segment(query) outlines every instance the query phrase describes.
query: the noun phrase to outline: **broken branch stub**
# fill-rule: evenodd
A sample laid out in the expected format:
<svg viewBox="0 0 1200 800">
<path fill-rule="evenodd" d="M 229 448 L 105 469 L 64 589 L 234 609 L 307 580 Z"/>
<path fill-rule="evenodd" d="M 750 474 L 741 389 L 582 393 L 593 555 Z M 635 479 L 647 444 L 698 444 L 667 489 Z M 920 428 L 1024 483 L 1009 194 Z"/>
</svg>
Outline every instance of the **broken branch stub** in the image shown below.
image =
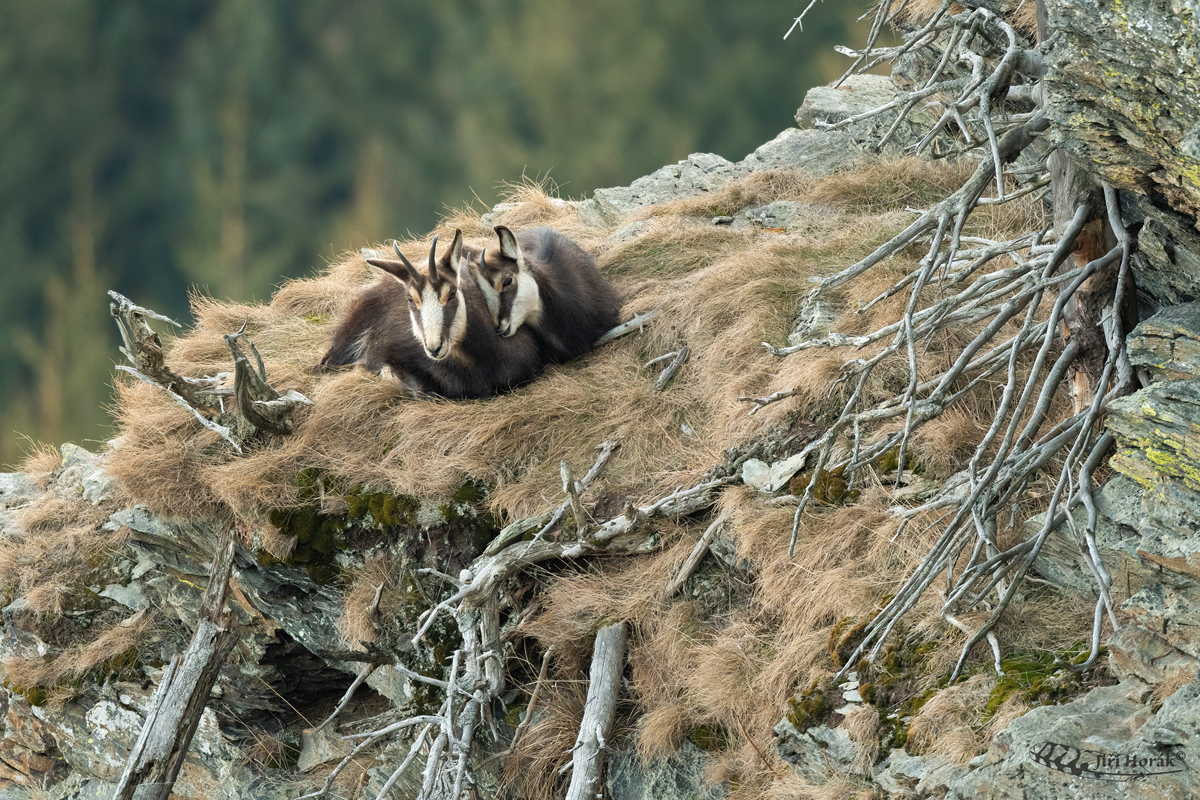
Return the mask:
<svg viewBox="0 0 1200 800">
<path fill-rule="evenodd" d="M 179 327 L 179 323 L 148 309 L 142 308 L 118 293 L 110 290 L 110 312 L 118 325 L 123 341 L 121 351 L 146 382 L 154 384 L 179 397 L 189 406 L 198 412 L 210 417 L 221 411 L 221 398 L 232 395 L 232 389 L 225 385 L 226 373 L 202 379 L 185 378 L 166 366 L 162 345 L 157 333 L 148 325 L 147 318 L 163 321 Z"/>
<path fill-rule="evenodd" d="M 586 800 L 597 796 L 603 767 L 604 753 L 615 713 L 616 704 L 624 663 L 626 632 L 624 623 L 620 622 L 603 627 L 597 632 L 586 704 L 572 759 L 572 776 L 566 795 L 567 800 Z"/>
<path fill-rule="evenodd" d="M 223 664 L 238 639 L 231 613 L 225 605 L 233 564 L 236 540 L 231 529 L 226 527 L 222 535 L 200 612 L 200 620 L 188 650 L 181 660 L 177 654 L 164 673 L 138 740 L 131 752 L 114 795 L 114 800 L 166 800 L 176 780 Z"/>
<path fill-rule="evenodd" d="M 267 383 L 263 361 L 252 341 L 247 338 L 246 341 L 255 360 L 255 367 L 251 367 L 249 360 L 238 344 L 238 339 L 244 334 L 245 323 L 238 332 L 224 337 L 234 360 L 234 393 L 238 410 L 255 428 L 276 435 L 290 435 L 294 429 L 293 413 L 299 405 L 311 405 L 311 401 L 293 389 L 282 396 Z"/>
</svg>

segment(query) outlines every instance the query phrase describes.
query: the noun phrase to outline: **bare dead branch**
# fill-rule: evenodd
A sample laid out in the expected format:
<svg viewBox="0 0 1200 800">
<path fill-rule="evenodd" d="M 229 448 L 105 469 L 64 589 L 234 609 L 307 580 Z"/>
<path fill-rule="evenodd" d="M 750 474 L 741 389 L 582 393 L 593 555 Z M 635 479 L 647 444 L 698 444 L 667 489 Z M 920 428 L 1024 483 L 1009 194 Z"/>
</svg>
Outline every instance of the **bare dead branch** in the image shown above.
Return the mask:
<svg viewBox="0 0 1200 800">
<path fill-rule="evenodd" d="M 711 523 L 679 569 L 663 590 L 662 597 L 667 599 L 673 596 L 694 573 L 708 551 L 714 537 L 728 518 L 728 513 L 721 515 Z"/>
</svg>

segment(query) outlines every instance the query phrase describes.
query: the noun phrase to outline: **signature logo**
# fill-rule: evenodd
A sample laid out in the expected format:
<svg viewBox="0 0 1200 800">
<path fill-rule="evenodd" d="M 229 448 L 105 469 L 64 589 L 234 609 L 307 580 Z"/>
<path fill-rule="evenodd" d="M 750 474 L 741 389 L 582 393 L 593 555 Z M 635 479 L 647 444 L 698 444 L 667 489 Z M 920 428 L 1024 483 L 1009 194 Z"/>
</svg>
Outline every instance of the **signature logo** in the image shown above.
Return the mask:
<svg viewBox="0 0 1200 800">
<path fill-rule="evenodd" d="M 1082 750 L 1068 745 L 1046 741 L 1030 749 L 1030 756 L 1033 761 L 1043 766 L 1076 776 L 1112 781 L 1124 781 L 1135 780 L 1149 776 L 1182 772 L 1187 767 L 1182 754 L 1172 753 L 1150 756 L 1134 754 L 1109 753 Z"/>
</svg>

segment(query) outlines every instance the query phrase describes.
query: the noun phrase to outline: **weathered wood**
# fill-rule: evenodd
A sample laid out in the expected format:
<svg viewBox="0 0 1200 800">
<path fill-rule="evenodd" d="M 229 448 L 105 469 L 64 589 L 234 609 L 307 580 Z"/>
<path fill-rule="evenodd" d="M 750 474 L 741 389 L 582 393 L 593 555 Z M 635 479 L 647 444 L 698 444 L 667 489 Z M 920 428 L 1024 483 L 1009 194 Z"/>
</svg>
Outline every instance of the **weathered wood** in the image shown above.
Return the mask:
<svg viewBox="0 0 1200 800">
<path fill-rule="evenodd" d="M 623 622 L 601 627 L 596 636 L 588 693 L 583 716 L 573 755 L 571 780 L 566 795 L 567 800 L 589 800 L 597 796 L 603 767 L 604 751 L 613 720 L 624 662 L 626 632 Z"/>
<path fill-rule="evenodd" d="M 248 357 L 242 351 L 238 343 L 245 329 L 244 325 L 237 333 L 224 336 L 234 360 L 234 392 L 239 412 L 256 428 L 275 435 L 290 435 L 294 429 L 293 414 L 298 406 L 312 404 L 305 396 L 293 390 L 281 395 L 267 383 L 265 368 L 262 359 L 252 341 L 245 339 L 255 360 L 255 367 L 251 366 Z"/>
<path fill-rule="evenodd" d="M 224 607 L 233 565 L 233 556 L 236 543 L 231 530 L 227 529 L 222 536 L 200 612 L 200 620 L 188 651 L 181 660 L 177 655 L 164 674 L 138 740 L 131 753 L 114 795 L 114 800 L 167 800 L 181 768 L 222 664 L 236 641 L 236 633 L 231 626 L 231 618 Z"/>
<path fill-rule="evenodd" d="M 110 312 L 117 323 L 122 337 L 123 345 L 120 349 L 142 378 L 181 398 L 194 409 L 211 415 L 221 409 L 222 398 L 232 395 L 233 389 L 226 385 L 227 373 L 204 379 L 194 379 L 181 376 L 166 365 L 161 342 L 157 334 L 148 324 L 147 319 L 163 321 L 179 327 L 178 322 L 137 305 L 120 294 L 110 290 Z"/>
<path fill-rule="evenodd" d="M 669 599 L 678 591 L 695 571 L 707 553 L 716 534 L 729 517 L 727 513 L 721 515 L 711 523 L 693 549 L 677 573 L 667 585 L 663 592 L 662 599 Z"/>
</svg>

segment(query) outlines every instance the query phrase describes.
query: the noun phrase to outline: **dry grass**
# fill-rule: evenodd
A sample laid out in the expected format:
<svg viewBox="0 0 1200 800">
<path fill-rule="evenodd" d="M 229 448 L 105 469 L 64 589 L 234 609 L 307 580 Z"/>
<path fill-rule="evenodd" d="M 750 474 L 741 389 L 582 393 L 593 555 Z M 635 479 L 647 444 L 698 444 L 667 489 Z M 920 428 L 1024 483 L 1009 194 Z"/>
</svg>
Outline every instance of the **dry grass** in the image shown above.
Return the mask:
<svg viewBox="0 0 1200 800">
<path fill-rule="evenodd" d="M 362 569 L 352 577 L 343 600 L 343 613 L 338 625 L 346 644 L 352 649 L 361 649 L 363 643 L 375 643 L 380 635 L 380 625 L 396 618 L 409 599 L 400 578 L 404 573 L 404 567 L 397 558 L 384 554 L 378 554 L 367 559 Z M 374 607 L 377 590 L 378 594 L 378 605 Z"/>
<path fill-rule="evenodd" d="M 561 796 L 559 769 L 571 759 L 571 752 L 576 741 L 586 699 L 586 681 L 560 679 L 543 688 L 536 713 L 537 719 L 530 724 L 505 764 L 501 779 L 502 784 L 516 790 L 518 798 L 532 800 Z"/>
<path fill-rule="evenodd" d="M 29 449 L 21 463 L 17 467 L 15 471 L 25 473 L 33 478 L 37 486 L 42 490 L 46 489 L 55 472 L 62 463 L 62 456 L 60 450 L 55 446 L 29 440 Z"/>
<path fill-rule="evenodd" d="M 91 578 L 123 544 L 128 534 L 126 530 L 108 531 L 101 529 L 110 513 L 80 499 L 47 494 L 40 502 L 30 505 L 17 514 L 16 523 L 24 535 L 0 538 L 0 585 L 25 598 L 34 612 L 49 617 L 61 616 L 69 604 L 67 598 L 80 592 L 94 582 Z"/>
<path fill-rule="evenodd" d="M 937 754 L 945 756 L 955 763 L 964 764 L 984 750 L 986 746 L 983 735 L 985 710 L 988 698 L 996 683 L 995 674 L 981 673 L 962 683 L 943 689 L 926 703 L 912 721 L 909 728 L 909 745 L 913 752 L 925 754 Z"/>
<path fill-rule="evenodd" d="M 1160 703 L 1183 687 L 1197 681 L 1197 675 L 1195 670 L 1187 669 L 1180 669 L 1169 675 L 1165 680 L 1154 686 L 1152 696 L 1153 702 Z"/>
<path fill-rule="evenodd" d="M 266 512 L 310 503 L 297 489 L 299 471 L 316 468 L 324 510 L 335 510 L 353 487 L 421 497 L 443 496 L 471 478 L 487 487 L 489 508 L 507 520 L 539 513 L 561 500 L 560 459 L 581 475 L 594 462 L 596 445 L 615 436 L 622 444 L 588 496 L 642 502 L 701 477 L 727 451 L 785 423 L 832 418 L 845 387 L 834 389 L 843 361 L 870 354 L 843 348 L 775 360 L 759 343 L 784 344 L 810 276 L 833 273 L 857 261 L 912 219 L 903 207 L 929 204 L 962 184 L 970 165 L 875 159 L 816 182 L 792 171 L 756 175 L 712 194 L 641 210 L 609 228 L 592 228 L 535 182 L 515 185 L 495 221 L 512 226 L 551 224 L 589 250 L 625 299 L 623 316 L 655 308 L 663 312 L 641 335 L 618 340 L 575 362 L 549 368 L 538 380 L 503 397 L 459 402 L 415 402 L 401 397 L 394 385 L 360 371 L 312 375 L 338 317 L 373 276 L 361 257 L 350 253 L 315 278 L 286 282 L 267 306 L 241 306 L 193 297 L 198 325 L 172 343 L 167 362 L 185 374 L 213 374 L 230 369 L 222 335 L 247 325 L 275 387 L 303 391 L 315 404 L 299 412 L 293 437 L 252 442 L 240 457 L 149 386 L 121 383 L 117 402 L 122 435 L 108 462 L 136 499 L 162 514 L 243 519 L 273 553 L 286 552 L 286 538 L 262 522 Z M 864 621 L 892 595 L 943 529 L 937 516 L 914 520 L 897 539 L 891 484 L 866 469 L 856 497 L 806 511 L 793 557 L 786 556 L 793 508 L 773 506 L 744 486 L 724 491 L 718 510 L 730 516 L 722 535 L 735 553 L 734 563 L 704 562 L 729 574 L 696 586 L 720 584 L 726 593 L 662 597 L 662 590 L 707 524 L 702 519 L 660 525 L 663 547 L 652 556 L 604 560 L 546 576 L 542 612 L 520 630 L 538 649 L 555 648 L 554 668 L 533 723 L 506 768 L 525 798 L 552 796 L 559 785 L 557 771 L 576 736 L 592 635 L 602 621 L 621 619 L 630 625 L 629 671 L 640 716 L 630 735 L 645 760 L 668 754 L 686 738 L 716 742 L 707 775 L 714 781 L 736 780 L 735 797 L 868 797 L 870 786 L 839 776 L 820 787 L 805 786 L 775 754 L 770 733 L 795 690 L 839 668 L 838 621 Z M 916 467 L 936 481 L 959 469 L 995 414 L 995 386 L 987 383 L 912 438 Z M 1059 648 L 1090 628 L 1091 611 L 1054 598 L 1015 602 L 996 633 L 1012 649 Z M 400 565 L 377 559 L 351 578 L 342 627 L 348 642 L 371 641 L 378 635 L 367 608 L 382 583 L 381 611 L 401 603 Z M 958 758 L 991 736 L 968 713 L 965 689 L 923 709 L 922 737 Z M 809 216 L 792 232 L 742 231 L 710 224 L 708 217 L 782 198 L 807 205 Z M 895 283 L 924 254 L 916 247 L 841 289 L 832 299 L 844 311 L 864 304 Z M 962 638 L 936 616 L 937 597 L 914 609 L 914 632 L 943 644 L 929 659 L 926 689 L 951 667 Z M 975 234 L 1008 239 L 1041 222 L 1039 206 L 1017 203 L 1018 208 L 976 214 Z M 943 370 L 974 333 L 968 328 L 930 343 L 918 367 L 923 378 Z M 686 343 L 693 355 L 666 390 L 656 393 L 646 362 Z M 490 244 L 495 235 L 473 210 L 456 209 L 436 230 L 444 238 L 458 226 L 471 244 Z M 837 323 L 844 332 L 865 332 L 894 320 L 905 299 L 895 298 Z M 899 358 L 873 375 L 864 402 L 876 402 L 907 386 L 907 366 Z M 763 395 L 794 387 L 801 392 L 750 417 L 739 395 Z M 864 712 L 844 724 L 872 762 L 873 727 Z M 411 258 L 425 258 L 432 234 L 400 245 Z M 606 238 L 615 228 L 637 220 L 641 234 L 625 241 Z M 977 651 L 969 665 L 978 672 L 989 658 Z M 1036 496 L 1020 512 L 1036 512 Z"/>
<path fill-rule="evenodd" d="M 143 636 L 151 627 L 151 615 L 138 614 L 123 623 L 97 631 L 90 631 L 91 641 L 59 651 L 51 658 L 37 657 L 8 659 L 3 664 L 4 678 L 7 684 L 26 692 L 34 687 L 51 689 L 66 681 L 76 680 L 99 667 L 109 674 L 119 671 L 131 652 L 136 652 Z M 76 693 L 71 687 L 60 687 L 64 690 L 50 696 L 51 700 L 66 701 Z"/>
<path fill-rule="evenodd" d="M 1002 0 L 997 10 L 1001 16 L 1022 34 L 1036 41 L 1037 28 L 1036 17 L 1036 4 L 1019 0 Z M 941 5 L 941 0 L 911 0 L 900 9 L 897 20 L 908 23 L 912 27 L 920 26 L 929 20 Z M 950 5 L 949 14 L 954 15 L 962 13 L 963 9 L 957 2 Z"/>
</svg>

